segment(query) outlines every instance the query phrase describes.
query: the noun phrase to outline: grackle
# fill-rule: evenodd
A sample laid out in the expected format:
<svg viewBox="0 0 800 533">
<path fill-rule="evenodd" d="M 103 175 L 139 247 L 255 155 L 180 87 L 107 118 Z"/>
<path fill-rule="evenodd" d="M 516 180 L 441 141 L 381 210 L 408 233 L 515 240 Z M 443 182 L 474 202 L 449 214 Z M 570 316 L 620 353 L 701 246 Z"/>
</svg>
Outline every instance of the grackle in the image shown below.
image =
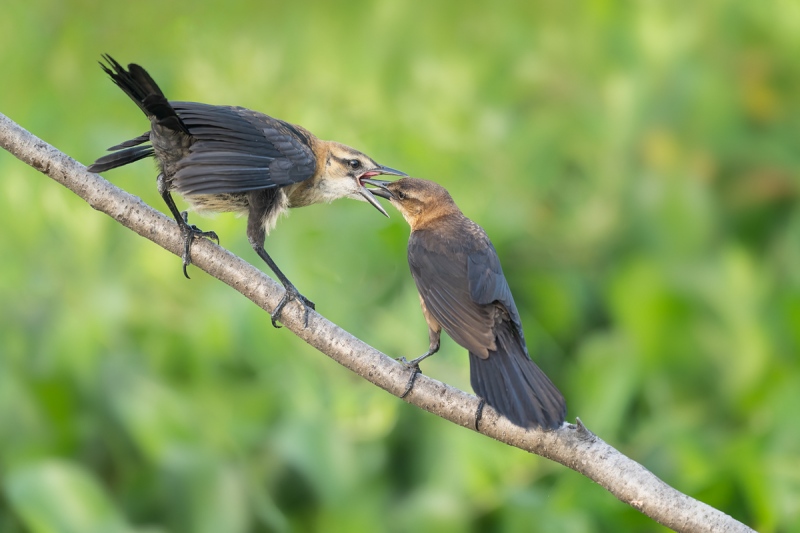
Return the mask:
<svg viewBox="0 0 800 533">
<path fill-rule="evenodd" d="M 410 391 L 421 361 L 439 351 L 441 329 L 457 343 L 469 351 L 471 383 L 476 394 L 517 426 L 556 429 L 564 423 L 566 412 L 566 403 L 561 393 L 529 357 L 518 312 L 495 250 L 486 233 L 479 225 L 464 216 L 445 188 L 433 182 L 411 178 L 404 178 L 393 182 L 369 179 L 363 181 L 376 187 L 373 193 L 389 200 L 401 213 L 412 229 L 408 244 L 408 263 L 419 292 L 422 310 L 429 328 L 429 351 L 411 362 L 400 360 L 413 371 L 406 394 Z"/>
<path fill-rule="evenodd" d="M 219 240 L 214 232 L 205 232 L 188 223 L 187 212 L 180 213 L 170 193 L 177 192 L 197 211 L 242 213 L 248 216 L 247 233 L 250 244 L 276 275 L 285 288 L 284 296 L 271 314 L 274 327 L 285 304 L 296 299 L 304 305 L 306 324 L 309 308 L 314 309 L 314 303 L 301 295 L 264 249 L 265 238 L 283 212 L 290 208 L 328 202 L 345 197 L 367 201 L 386 216 L 385 211 L 362 183 L 363 179 L 383 174 L 405 176 L 402 172 L 378 164 L 365 154 L 337 142 L 321 140 L 302 127 L 241 107 L 213 105 L 191 102 L 169 101 L 149 74 L 139 65 L 129 63 L 127 70 L 110 56 L 104 55 L 107 65 L 101 63 L 101 67 L 111 78 L 140 108 L 150 120 L 150 130 L 135 138 L 109 148 L 113 153 L 100 158 L 87 168 L 92 172 L 102 172 L 149 157 L 156 157 L 160 171 L 157 180 L 159 192 L 182 231 L 184 240 L 183 271 L 191 264 L 190 248 L 194 238 L 203 237 Z"/>
</svg>

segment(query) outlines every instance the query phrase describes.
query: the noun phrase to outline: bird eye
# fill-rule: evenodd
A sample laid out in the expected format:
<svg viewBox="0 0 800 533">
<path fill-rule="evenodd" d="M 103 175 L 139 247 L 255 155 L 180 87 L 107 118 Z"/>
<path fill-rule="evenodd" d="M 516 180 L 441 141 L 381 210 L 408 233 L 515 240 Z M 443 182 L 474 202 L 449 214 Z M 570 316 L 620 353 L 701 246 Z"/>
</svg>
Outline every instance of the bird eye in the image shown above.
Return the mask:
<svg viewBox="0 0 800 533">
<path fill-rule="evenodd" d="M 406 194 L 404 192 L 400 191 L 399 190 L 396 194 L 396 195 L 400 200 L 404 200 L 406 198 Z"/>
<path fill-rule="evenodd" d="M 351 159 L 349 162 L 349 167 L 350 165 L 351 169 L 355 170 L 361 167 L 361 163 L 359 160 L 355 159 Z"/>
</svg>

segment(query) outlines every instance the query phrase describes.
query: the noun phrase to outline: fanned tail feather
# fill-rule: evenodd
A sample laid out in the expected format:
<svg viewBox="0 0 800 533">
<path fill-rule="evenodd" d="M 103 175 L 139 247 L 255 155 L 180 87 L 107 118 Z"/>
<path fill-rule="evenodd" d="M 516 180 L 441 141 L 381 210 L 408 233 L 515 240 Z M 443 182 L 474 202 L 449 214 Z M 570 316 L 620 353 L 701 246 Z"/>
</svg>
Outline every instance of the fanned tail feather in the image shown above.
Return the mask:
<svg viewBox="0 0 800 533">
<path fill-rule="evenodd" d="M 178 132 L 189 134 L 188 129 L 156 83 L 143 68 L 135 64 L 128 65 L 128 70 L 106 53 L 103 57 L 108 64 L 101 63 L 102 69 L 107 73 L 114 83 L 128 95 L 148 117 L 159 125 Z M 100 158 L 87 168 L 92 172 L 101 172 L 122 166 L 154 155 L 154 151 L 151 145 L 140 146 L 151 140 L 149 131 L 137 137 L 109 148 L 113 153 Z"/>
<path fill-rule="evenodd" d="M 168 128 L 188 134 L 188 130 L 162 91 L 145 69 L 135 64 L 128 64 L 128 71 L 119 63 L 107 54 L 102 57 L 108 62 L 108 66 L 101 63 L 103 69 L 117 86 L 125 92 L 140 108 L 147 116 L 156 118 L 159 124 Z"/>
<path fill-rule="evenodd" d="M 135 147 L 122 150 L 109 154 L 98 159 L 87 168 L 89 172 L 99 173 L 131 163 L 147 157 L 154 156 L 154 149 L 150 146 L 135 146 Z"/>
</svg>

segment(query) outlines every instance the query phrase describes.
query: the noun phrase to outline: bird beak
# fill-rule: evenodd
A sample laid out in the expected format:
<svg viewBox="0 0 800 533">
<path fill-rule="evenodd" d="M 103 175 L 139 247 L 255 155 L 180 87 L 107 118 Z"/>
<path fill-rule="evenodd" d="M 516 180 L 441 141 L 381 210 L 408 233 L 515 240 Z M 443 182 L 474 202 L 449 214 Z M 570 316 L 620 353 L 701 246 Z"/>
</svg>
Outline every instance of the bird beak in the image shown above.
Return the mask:
<svg viewBox="0 0 800 533">
<path fill-rule="evenodd" d="M 362 185 L 359 191 L 358 191 L 367 202 L 369 203 L 385 216 L 389 218 L 389 216 L 385 209 L 384 209 L 373 195 L 372 191 L 368 189 Z M 367 181 L 372 181 L 370 180 L 364 180 Z"/>
<path fill-rule="evenodd" d="M 387 199 L 392 199 L 392 194 L 387 187 L 391 182 L 384 180 L 362 179 L 362 183 L 365 183 L 379 188 L 375 189 L 370 189 L 369 191 L 370 193 L 381 197 Z"/>
<path fill-rule="evenodd" d="M 373 176 L 382 175 L 391 175 L 403 177 L 409 177 L 406 173 L 389 167 L 381 166 L 376 167 L 378 168 L 365 172 L 360 178 L 368 178 Z"/>
<path fill-rule="evenodd" d="M 362 187 L 358 192 L 372 205 L 383 214 L 388 217 L 389 215 L 375 198 L 373 192 L 384 198 L 390 198 L 388 196 L 381 195 L 382 189 L 372 190 L 367 189 L 363 184 L 368 183 L 379 186 L 378 183 L 391 183 L 387 181 L 367 179 L 373 176 L 382 175 L 391 175 L 407 177 L 407 174 L 398 170 L 383 166 L 379 166 L 376 168 L 368 171 L 361 175 L 358 180 Z"/>
</svg>

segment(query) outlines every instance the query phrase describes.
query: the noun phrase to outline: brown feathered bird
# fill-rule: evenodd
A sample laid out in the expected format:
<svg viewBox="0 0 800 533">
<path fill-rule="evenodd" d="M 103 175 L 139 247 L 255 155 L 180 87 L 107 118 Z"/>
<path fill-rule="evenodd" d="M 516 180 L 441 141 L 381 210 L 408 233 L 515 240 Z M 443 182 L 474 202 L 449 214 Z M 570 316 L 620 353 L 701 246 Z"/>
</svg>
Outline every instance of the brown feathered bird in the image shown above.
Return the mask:
<svg viewBox="0 0 800 533">
<path fill-rule="evenodd" d="M 368 156 L 343 144 L 319 139 L 302 127 L 241 107 L 213 105 L 191 102 L 168 101 L 156 83 L 142 67 L 131 63 L 127 69 L 106 54 L 107 65 L 100 63 L 104 71 L 140 108 L 150 120 L 151 129 L 138 137 L 109 148 L 113 153 L 100 158 L 87 168 L 92 172 L 101 172 L 154 156 L 159 166 L 158 189 L 184 235 L 183 271 L 191 263 L 190 246 L 195 237 L 218 238 L 214 232 L 205 232 L 188 223 L 186 214 L 179 211 L 171 195 L 175 190 L 197 211 L 232 212 L 248 214 L 247 233 L 251 246 L 272 270 L 286 289 L 284 296 L 271 315 L 273 326 L 287 302 L 297 298 L 308 308 L 314 308 L 314 303 L 301 295 L 264 249 L 265 238 L 281 214 L 290 208 L 328 202 L 345 197 L 367 201 L 386 216 L 385 211 L 362 183 L 363 179 L 382 174 L 405 176 L 402 172 L 378 164 Z"/>
<path fill-rule="evenodd" d="M 519 315 L 497 254 L 485 231 L 476 223 L 464 216 L 445 188 L 433 182 L 411 178 L 406 178 L 391 182 L 371 179 L 364 182 L 377 186 L 373 193 L 388 199 L 401 213 L 412 229 L 408 244 L 408 263 L 419 292 L 422 310 L 429 328 L 429 351 L 408 364 L 416 374 L 419 362 L 438 351 L 442 328 L 456 342 L 469 351 L 472 387 L 478 396 L 516 425 L 523 427 L 559 428 L 565 420 L 566 406 L 563 396 L 543 372 L 533 363 L 528 354 Z"/>
</svg>

